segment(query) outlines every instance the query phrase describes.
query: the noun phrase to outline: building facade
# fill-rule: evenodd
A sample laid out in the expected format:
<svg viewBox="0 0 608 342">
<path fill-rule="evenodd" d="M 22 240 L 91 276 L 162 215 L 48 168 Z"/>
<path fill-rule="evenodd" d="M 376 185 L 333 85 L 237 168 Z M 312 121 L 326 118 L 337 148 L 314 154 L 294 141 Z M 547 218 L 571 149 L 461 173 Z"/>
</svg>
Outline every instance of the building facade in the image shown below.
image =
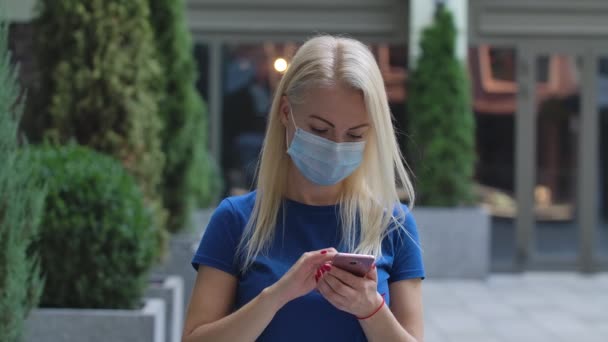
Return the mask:
<svg viewBox="0 0 608 342">
<path fill-rule="evenodd" d="M 604 0 L 445 0 L 444 4 L 453 10 L 458 28 L 458 55 L 468 67 L 473 89 L 473 111 L 476 119 L 478 160 L 476 167 L 476 178 L 482 203 L 491 212 L 493 225 L 493 269 L 499 270 L 542 269 L 573 269 L 591 271 L 608 268 L 608 2 Z M 251 183 L 255 161 L 263 136 L 266 116 L 274 88 L 281 76 L 281 71 L 302 41 L 318 33 L 345 34 L 366 42 L 377 58 L 386 83 L 390 104 L 399 130 L 407 133 L 407 77 L 419 54 L 418 43 L 421 31 L 432 19 L 435 2 L 425 0 L 187 0 L 188 21 L 196 43 L 195 53 L 200 73 L 199 88 L 208 102 L 210 147 L 214 155 L 220 160 L 229 184 L 246 188 Z M 8 12 L 15 23 L 15 32 L 26 34 L 33 0 L 8 0 Z M 402 147 L 409 142 L 404 137 Z"/>
</svg>

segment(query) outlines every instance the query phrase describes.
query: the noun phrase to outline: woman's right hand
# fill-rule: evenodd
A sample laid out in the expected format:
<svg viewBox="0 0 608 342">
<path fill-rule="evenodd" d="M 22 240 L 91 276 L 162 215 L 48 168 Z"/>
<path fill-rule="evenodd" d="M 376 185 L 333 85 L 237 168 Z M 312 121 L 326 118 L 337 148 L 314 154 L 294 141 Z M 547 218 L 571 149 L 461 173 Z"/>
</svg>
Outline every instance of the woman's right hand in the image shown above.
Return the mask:
<svg viewBox="0 0 608 342">
<path fill-rule="evenodd" d="M 307 294 L 311 291 L 316 288 L 317 282 L 315 276 L 320 268 L 327 263 L 331 261 L 338 252 L 333 247 L 320 250 L 314 251 L 304 253 L 285 275 L 274 284 L 268 288 L 268 291 L 274 295 L 278 296 L 281 306 L 284 305 L 292 300 Z"/>
</svg>

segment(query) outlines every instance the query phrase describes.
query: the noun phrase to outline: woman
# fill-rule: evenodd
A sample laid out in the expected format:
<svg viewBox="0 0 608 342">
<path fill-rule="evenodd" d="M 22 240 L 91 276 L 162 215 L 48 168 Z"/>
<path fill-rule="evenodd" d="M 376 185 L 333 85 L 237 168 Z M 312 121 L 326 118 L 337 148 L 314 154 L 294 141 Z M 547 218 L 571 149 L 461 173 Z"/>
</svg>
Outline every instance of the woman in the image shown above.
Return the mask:
<svg viewBox="0 0 608 342">
<path fill-rule="evenodd" d="M 256 191 L 243 196 L 228 198 L 221 202 L 212 217 L 192 262 L 198 273 L 184 328 L 183 341 L 423 341 L 421 284 L 424 274 L 415 222 L 407 208 L 399 204 L 396 184 L 402 184 L 413 201 L 412 186 L 405 170 L 393 128 L 382 77 L 373 56 L 365 45 L 352 39 L 322 36 L 309 40 L 299 49 L 279 85 L 271 108 L 261 159 Z M 365 277 L 358 277 L 330 264 L 337 251 L 376 255 L 376 264 Z"/>
</svg>

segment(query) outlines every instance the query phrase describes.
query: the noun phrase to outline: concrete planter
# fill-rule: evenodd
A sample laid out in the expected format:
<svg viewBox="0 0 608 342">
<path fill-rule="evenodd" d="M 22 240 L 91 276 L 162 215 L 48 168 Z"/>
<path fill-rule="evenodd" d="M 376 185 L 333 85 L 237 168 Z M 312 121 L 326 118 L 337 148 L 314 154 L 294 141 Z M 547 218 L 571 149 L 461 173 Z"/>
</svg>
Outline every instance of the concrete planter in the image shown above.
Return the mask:
<svg viewBox="0 0 608 342">
<path fill-rule="evenodd" d="M 153 276 L 148 287 L 143 297 L 150 298 L 161 298 L 166 304 L 166 316 L 165 337 L 164 341 L 169 342 L 180 342 L 182 333 L 184 316 L 184 296 L 183 291 L 184 286 L 182 278 L 178 276 L 170 275 L 166 277 L 159 277 Z"/>
<path fill-rule="evenodd" d="M 42 308 L 33 310 L 25 323 L 25 335 L 24 341 L 29 342 L 49 341 L 56 342 L 105 342 L 109 341 L 118 342 L 165 342 L 165 304 L 163 299 L 144 299 L 144 304 L 140 310 L 85 309 Z"/>
<path fill-rule="evenodd" d="M 168 254 L 163 263 L 154 267 L 152 271 L 152 275 L 162 277 L 169 274 L 181 277 L 184 286 L 183 291 L 184 294 L 182 307 L 185 313 L 188 303 L 196 278 L 196 272 L 192 267 L 190 263 L 201 239 L 203 233 L 215 208 L 199 210 L 193 215 L 192 224 L 193 229 L 175 234 L 171 237 Z"/>
<path fill-rule="evenodd" d="M 417 223 L 423 250 L 423 256 L 426 272 L 428 278 L 466 278 L 483 279 L 489 274 L 491 257 L 490 250 L 491 239 L 490 232 L 490 218 L 485 209 L 479 207 L 447 208 L 415 207 L 412 211 Z"/>
</svg>

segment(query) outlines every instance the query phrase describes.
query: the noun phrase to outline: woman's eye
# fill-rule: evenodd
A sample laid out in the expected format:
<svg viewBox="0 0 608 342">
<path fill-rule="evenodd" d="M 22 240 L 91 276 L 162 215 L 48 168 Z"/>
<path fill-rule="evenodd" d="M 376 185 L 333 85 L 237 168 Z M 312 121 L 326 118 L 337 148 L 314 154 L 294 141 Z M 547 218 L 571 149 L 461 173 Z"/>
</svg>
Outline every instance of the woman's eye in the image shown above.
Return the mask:
<svg viewBox="0 0 608 342">
<path fill-rule="evenodd" d="M 315 133 L 320 134 L 325 133 L 329 130 L 327 129 L 320 129 L 313 127 L 311 127 L 311 130 Z"/>
<path fill-rule="evenodd" d="M 362 139 L 363 137 L 363 135 L 359 135 L 351 134 L 349 132 L 348 136 L 353 139 Z"/>
</svg>

